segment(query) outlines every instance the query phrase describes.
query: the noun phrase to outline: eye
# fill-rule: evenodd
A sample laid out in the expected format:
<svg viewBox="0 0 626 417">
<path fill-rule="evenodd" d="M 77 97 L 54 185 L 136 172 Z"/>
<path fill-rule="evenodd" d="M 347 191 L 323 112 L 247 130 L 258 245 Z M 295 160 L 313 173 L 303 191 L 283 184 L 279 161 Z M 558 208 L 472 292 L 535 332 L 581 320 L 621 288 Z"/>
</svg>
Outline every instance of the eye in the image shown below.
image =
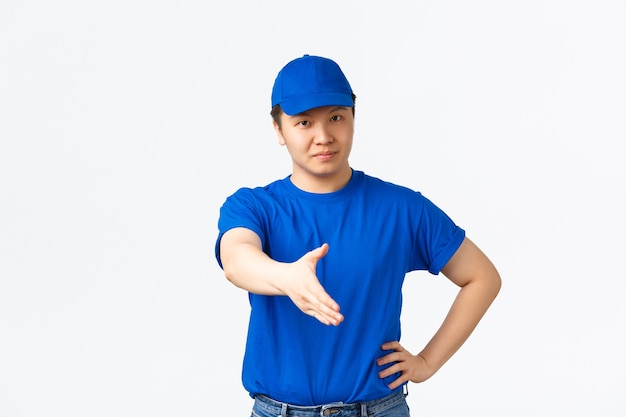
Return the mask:
<svg viewBox="0 0 626 417">
<path fill-rule="evenodd" d="M 332 116 L 331 116 L 330 120 L 335 122 L 338 121 L 342 120 L 343 118 L 343 116 L 339 115 L 334 115 Z"/>
<path fill-rule="evenodd" d="M 298 122 L 297 123 L 296 125 L 300 126 L 305 127 L 310 125 L 310 122 L 307 120 L 302 120 Z"/>
</svg>

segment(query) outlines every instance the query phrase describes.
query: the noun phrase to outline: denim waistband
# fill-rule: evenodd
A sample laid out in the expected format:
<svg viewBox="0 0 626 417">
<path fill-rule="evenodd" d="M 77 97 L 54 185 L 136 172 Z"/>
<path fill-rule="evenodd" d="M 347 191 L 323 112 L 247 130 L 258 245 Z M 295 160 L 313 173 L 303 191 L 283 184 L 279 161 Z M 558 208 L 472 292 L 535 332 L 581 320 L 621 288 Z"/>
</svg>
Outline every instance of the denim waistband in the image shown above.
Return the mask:
<svg viewBox="0 0 626 417">
<path fill-rule="evenodd" d="M 312 416 L 310 417 L 319 416 L 324 417 L 331 416 L 341 411 L 356 410 L 359 416 L 366 416 L 383 411 L 394 406 L 400 401 L 404 401 L 408 392 L 405 385 L 402 389 L 397 391 L 386 397 L 365 402 L 351 403 L 336 402 L 322 405 L 312 406 L 299 406 L 277 401 L 263 395 L 255 395 L 255 404 L 263 408 L 274 415 L 281 417 L 292 416 Z"/>
</svg>

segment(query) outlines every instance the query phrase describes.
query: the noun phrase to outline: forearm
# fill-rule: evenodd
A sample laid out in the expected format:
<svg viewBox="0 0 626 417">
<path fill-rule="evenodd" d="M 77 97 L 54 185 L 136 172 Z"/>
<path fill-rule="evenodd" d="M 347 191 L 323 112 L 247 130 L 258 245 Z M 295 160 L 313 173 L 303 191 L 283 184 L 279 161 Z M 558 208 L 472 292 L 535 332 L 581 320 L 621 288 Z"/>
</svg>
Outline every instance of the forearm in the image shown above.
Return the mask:
<svg viewBox="0 0 626 417">
<path fill-rule="evenodd" d="M 253 244 L 243 243 L 234 251 L 224 254 L 222 261 L 226 278 L 235 285 L 252 293 L 267 295 L 285 295 L 281 288 L 281 281 L 285 275 L 288 264 L 275 261 L 268 256 Z"/>
<path fill-rule="evenodd" d="M 485 313 L 495 298 L 500 288 L 500 278 L 494 271 L 494 276 L 489 279 L 471 282 L 461 288 L 444 321 L 439 329 L 420 354 L 434 374 L 446 363 L 463 344 L 474 330 Z"/>
<path fill-rule="evenodd" d="M 264 295 L 284 295 L 289 297 L 302 312 L 314 317 L 322 323 L 328 325 L 339 325 L 343 320 L 339 305 L 328 295 L 316 276 L 316 266 L 318 261 L 325 256 L 329 246 L 325 244 L 306 253 L 296 261 L 289 263 L 275 261 L 262 251 L 261 241 L 255 233 L 243 228 L 230 229 L 223 235 L 220 246 L 220 255 L 226 278 L 235 285 L 252 293 Z"/>
</svg>

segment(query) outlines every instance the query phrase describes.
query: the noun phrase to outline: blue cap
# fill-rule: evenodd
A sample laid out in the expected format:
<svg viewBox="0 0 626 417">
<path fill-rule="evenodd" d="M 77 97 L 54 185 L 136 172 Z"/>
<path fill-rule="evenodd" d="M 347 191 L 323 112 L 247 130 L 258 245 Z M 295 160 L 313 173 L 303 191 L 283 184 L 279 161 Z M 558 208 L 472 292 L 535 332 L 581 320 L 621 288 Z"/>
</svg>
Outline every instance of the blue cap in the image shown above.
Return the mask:
<svg viewBox="0 0 626 417">
<path fill-rule="evenodd" d="M 273 87 L 271 101 L 273 107 L 279 103 L 284 112 L 289 115 L 295 115 L 317 107 L 326 106 L 341 106 L 352 107 L 354 103 L 352 96 L 353 92 L 347 79 L 338 65 L 330 59 L 317 56 L 303 55 L 305 56 L 293 60 L 283 67 L 277 76 Z"/>
</svg>

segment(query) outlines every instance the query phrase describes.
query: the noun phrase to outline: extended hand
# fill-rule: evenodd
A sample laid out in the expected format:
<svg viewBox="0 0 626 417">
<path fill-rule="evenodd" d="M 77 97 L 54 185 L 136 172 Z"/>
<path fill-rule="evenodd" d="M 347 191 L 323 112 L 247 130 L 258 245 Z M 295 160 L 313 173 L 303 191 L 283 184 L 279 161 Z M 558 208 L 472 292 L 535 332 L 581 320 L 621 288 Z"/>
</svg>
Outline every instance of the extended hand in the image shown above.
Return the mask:
<svg viewBox="0 0 626 417">
<path fill-rule="evenodd" d="M 428 366 L 423 357 L 419 355 L 413 355 L 401 346 L 400 342 L 395 341 L 383 343 L 382 350 L 393 350 L 394 352 L 388 354 L 378 359 L 377 364 L 381 366 L 391 363 L 393 364 L 379 373 L 379 378 L 384 378 L 396 373 L 402 374 L 388 386 L 392 390 L 409 381 L 417 383 L 422 382 L 431 377 L 434 373 Z"/>
<path fill-rule="evenodd" d="M 328 253 L 328 244 L 325 244 L 307 253 L 298 260 L 290 265 L 291 270 L 289 282 L 285 282 L 283 290 L 291 299 L 298 308 L 305 313 L 315 318 L 325 325 L 339 325 L 344 319 L 343 315 L 339 312 L 340 308 L 338 304 L 330 297 L 320 283 L 316 275 L 316 268 L 318 261 Z"/>
</svg>

